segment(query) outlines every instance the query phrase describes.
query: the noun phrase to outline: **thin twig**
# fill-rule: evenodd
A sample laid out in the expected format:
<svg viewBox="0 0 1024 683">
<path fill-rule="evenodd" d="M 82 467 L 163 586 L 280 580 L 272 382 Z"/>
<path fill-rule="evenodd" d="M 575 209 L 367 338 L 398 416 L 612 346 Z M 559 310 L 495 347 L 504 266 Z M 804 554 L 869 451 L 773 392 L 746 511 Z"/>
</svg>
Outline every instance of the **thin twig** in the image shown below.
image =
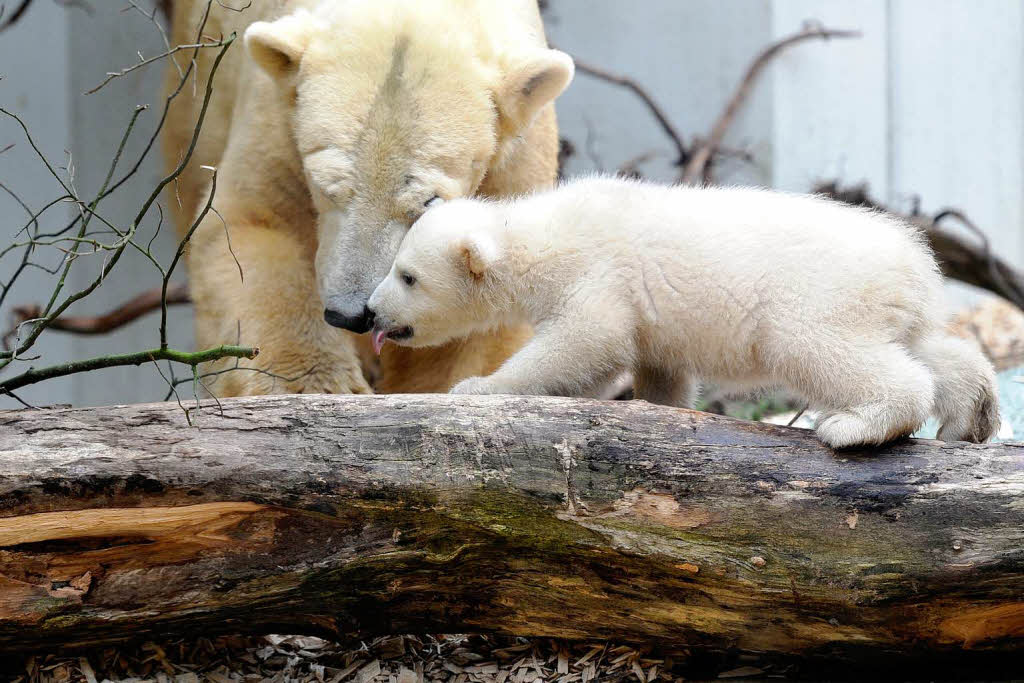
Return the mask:
<svg viewBox="0 0 1024 683">
<path fill-rule="evenodd" d="M 12 398 L 23 406 L 28 409 L 37 409 L 37 407 L 28 403 L 24 400 L 14 393 L 10 391 L 6 391 L 2 394 Z"/>
<path fill-rule="evenodd" d="M 134 71 L 171 56 L 183 50 L 193 50 L 207 48 L 221 47 L 222 43 L 219 41 L 216 42 L 179 45 L 155 56 L 147 59 L 142 59 L 137 63 L 118 72 L 109 72 L 104 80 L 96 86 L 84 92 L 84 95 L 94 94 L 116 78 L 122 77 Z"/>
<path fill-rule="evenodd" d="M 651 112 L 662 129 L 671 140 L 676 148 L 677 156 L 676 164 L 680 166 L 686 164 L 690 157 L 690 151 L 687 147 L 682 136 L 668 117 L 664 110 L 645 89 L 630 77 L 612 72 L 574 58 L 576 71 L 628 89 L 640 98 Z"/>
<path fill-rule="evenodd" d="M 714 125 L 710 134 L 700 145 L 689 160 L 681 176 L 680 183 L 692 185 L 704 177 L 709 163 L 742 105 L 748 97 L 759 75 L 769 62 L 786 49 L 802 42 L 813 39 L 854 38 L 862 36 L 859 31 L 827 29 L 819 26 L 809 28 L 781 40 L 769 46 L 758 55 L 748 68 L 745 75 Z"/>
<path fill-rule="evenodd" d="M 217 172 L 215 168 L 203 166 L 212 171 L 211 186 L 205 206 L 198 215 L 185 235 L 180 241 L 174 256 L 164 276 L 162 284 L 161 309 L 161 317 L 159 331 L 161 348 L 166 348 L 168 344 L 167 339 L 167 308 L 166 301 L 170 278 L 184 252 L 187 245 L 192 236 L 210 211 L 216 194 L 217 184 Z"/>
<path fill-rule="evenodd" d="M 787 424 L 788 427 L 792 427 L 799 419 L 809 407 L 808 405 L 804 405 L 794 416 Z"/>
<path fill-rule="evenodd" d="M 177 392 L 174 382 L 173 366 L 170 361 L 167 362 L 170 379 L 160 369 L 158 361 L 153 361 L 153 364 L 161 378 L 170 386 L 170 390 L 163 400 L 166 401 L 173 395 L 179 407 L 186 416 L 186 420 L 191 427 L 191 421 L 189 413 L 189 409 L 184 406 Z"/>
<path fill-rule="evenodd" d="M 214 383 L 222 375 L 237 372 L 248 372 L 269 377 L 274 380 L 271 391 L 272 394 L 277 381 L 292 382 L 301 380 L 315 372 L 319 366 L 315 365 L 299 375 L 287 377 L 262 368 L 245 366 L 240 365 L 237 358 L 233 366 L 219 370 L 202 373 L 199 377 L 204 389 L 210 390 L 202 380 L 214 378 Z M 173 379 L 169 384 L 170 389 L 164 399 L 168 400 L 178 385 L 194 381 L 192 377 L 179 379 Z"/>
<path fill-rule="evenodd" d="M 134 9 L 151 23 L 152 23 L 160 35 L 163 43 L 167 51 L 171 51 L 171 45 L 167 32 L 162 24 L 157 18 L 157 13 L 162 12 L 167 19 L 170 19 L 167 2 L 168 0 L 154 2 L 152 9 L 149 13 L 141 7 L 133 0 L 128 0 L 129 6 L 121 11 L 127 11 L 130 9 Z M 176 60 L 170 60 L 175 68 L 178 72 L 179 77 L 184 77 L 184 72 Z"/>
</svg>

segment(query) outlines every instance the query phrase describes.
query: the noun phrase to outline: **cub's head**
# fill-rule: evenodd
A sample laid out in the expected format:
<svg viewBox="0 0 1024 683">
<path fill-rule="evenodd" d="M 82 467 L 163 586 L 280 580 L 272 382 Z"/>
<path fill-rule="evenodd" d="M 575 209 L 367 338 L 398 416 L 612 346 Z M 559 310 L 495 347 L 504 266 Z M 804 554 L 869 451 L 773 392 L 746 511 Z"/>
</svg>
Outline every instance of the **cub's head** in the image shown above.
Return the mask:
<svg viewBox="0 0 1024 683">
<path fill-rule="evenodd" d="M 404 239 L 388 275 L 376 288 L 369 300 L 369 308 L 374 318 L 373 343 L 377 353 L 387 339 L 405 346 L 432 346 L 498 325 L 501 309 L 494 304 L 497 265 L 502 255 L 495 206 L 483 201 L 464 199 L 444 203 L 428 211 L 413 226 Z"/>
<path fill-rule="evenodd" d="M 510 41 L 519 46 L 512 52 L 494 45 L 494 36 L 504 31 L 524 31 L 466 14 L 475 3 L 453 3 L 449 0 L 353 0 L 342 3 L 322 2 L 313 11 L 299 10 L 276 21 L 252 23 L 245 36 L 250 57 L 276 82 L 279 95 L 291 103 L 291 127 L 318 216 L 316 275 L 327 322 L 355 332 L 366 332 L 373 323 L 366 306 L 371 293 L 389 271 L 404 235 L 431 202 L 474 195 L 487 173 L 498 166 L 539 112 L 569 85 L 574 64 L 566 54 L 540 46 L 539 39 Z M 499 13 L 515 3 L 502 2 L 485 11 Z"/>
</svg>

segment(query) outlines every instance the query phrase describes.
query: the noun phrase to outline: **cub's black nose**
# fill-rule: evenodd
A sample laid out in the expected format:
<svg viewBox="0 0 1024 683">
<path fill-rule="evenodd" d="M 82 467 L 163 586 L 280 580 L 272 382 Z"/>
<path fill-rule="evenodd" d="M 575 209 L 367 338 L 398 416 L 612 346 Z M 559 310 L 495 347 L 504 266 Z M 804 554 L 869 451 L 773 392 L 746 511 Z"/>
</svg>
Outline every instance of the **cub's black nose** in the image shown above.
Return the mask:
<svg viewBox="0 0 1024 683">
<path fill-rule="evenodd" d="M 372 328 L 374 319 L 374 313 L 365 307 L 360 314 L 353 316 L 347 315 L 338 311 L 328 308 L 324 309 L 324 319 L 330 325 L 350 331 L 359 334 L 367 332 Z"/>
</svg>

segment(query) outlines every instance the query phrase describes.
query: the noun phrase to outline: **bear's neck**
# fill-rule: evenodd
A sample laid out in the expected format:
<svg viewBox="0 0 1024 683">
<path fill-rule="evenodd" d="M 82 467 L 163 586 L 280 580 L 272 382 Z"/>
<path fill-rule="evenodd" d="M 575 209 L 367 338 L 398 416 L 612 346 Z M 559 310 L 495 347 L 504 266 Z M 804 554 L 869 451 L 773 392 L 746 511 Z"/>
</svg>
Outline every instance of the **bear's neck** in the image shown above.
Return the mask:
<svg viewBox="0 0 1024 683">
<path fill-rule="evenodd" d="M 577 271 L 583 265 L 578 251 L 570 249 L 552 239 L 552 231 L 534 223 L 538 214 L 536 208 L 523 213 L 521 201 L 504 205 L 506 213 L 498 222 L 497 236 L 503 256 L 496 268 L 495 279 L 498 291 L 494 293 L 493 301 L 502 302 L 504 323 L 528 322 L 535 325 L 554 315 L 574 284 L 579 279 Z"/>
</svg>

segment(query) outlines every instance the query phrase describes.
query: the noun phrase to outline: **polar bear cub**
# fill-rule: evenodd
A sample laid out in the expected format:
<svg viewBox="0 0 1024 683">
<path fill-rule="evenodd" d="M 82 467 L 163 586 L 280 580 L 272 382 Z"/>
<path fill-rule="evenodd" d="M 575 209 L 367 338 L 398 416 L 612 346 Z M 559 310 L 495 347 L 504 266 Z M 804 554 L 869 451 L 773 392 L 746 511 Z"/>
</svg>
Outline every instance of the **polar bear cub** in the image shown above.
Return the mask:
<svg viewBox="0 0 1024 683">
<path fill-rule="evenodd" d="M 426 211 L 406 235 L 388 277 L 377 287 L 368 304 L 375 316 L 373 339 L 377 351 L 387 341 L 407 346 L 430 346 L 513 322 L 529 322 L 536 335 L 492 375 L 463 380 L 451 392 L 470 394 L 584 394 L 629 368 L 634 372 L 636 397 L 660 404 L 690 407 L 701 379 L 745 390 L 782 385 L 806 398 L 821 414 L 815 430 L 822 441 L 834 448 L 884 443 L 915 431 L 932 413 L 941 421 L 940 439 L 984 442 L 999 426 L 994 370 L 977 348 L 942 331 L 941 278 L 931 253 L 915 229 L 889 216 L 816 197 L 749 189 L 668 187 L 634 181 L 601 177 L 577 180 L 547 192 L 510 201 L 453 200 Z"/>
</svg>

